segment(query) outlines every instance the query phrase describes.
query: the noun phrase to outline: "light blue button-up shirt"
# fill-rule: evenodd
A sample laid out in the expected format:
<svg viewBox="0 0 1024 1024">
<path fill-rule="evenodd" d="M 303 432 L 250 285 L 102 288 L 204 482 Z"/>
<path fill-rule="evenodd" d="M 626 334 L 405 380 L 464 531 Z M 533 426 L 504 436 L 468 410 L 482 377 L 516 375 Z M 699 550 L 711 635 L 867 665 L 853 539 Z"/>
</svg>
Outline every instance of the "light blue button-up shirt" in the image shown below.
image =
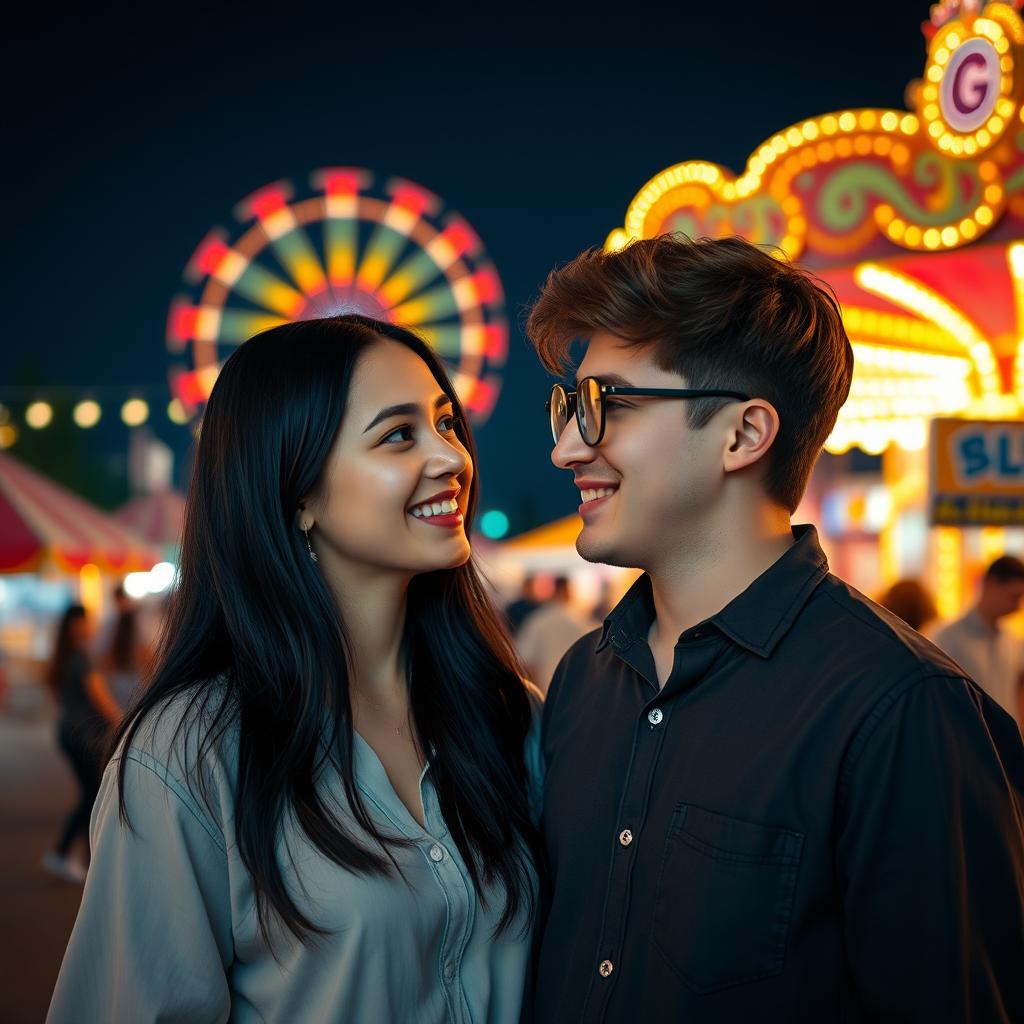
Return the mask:
<svg viewBox="0 0 1024 1024">
<path fill-rule="evenodd" d="M 397 796 L 375 751 L 356 733 L 354 756 L 355 779 L 370 815 L 380 830 L 412 839 L 412 846 L 392 850 L 405 878 L 357 875 L 325 859 L 290 818 L 284 826 L 279 852 L 290 894 L 303 912 L 332 933 L 304 946 L 275 921 L 272 932 L 276 960 L 258 928 L 252 878 L 241 860 L 234 833 L 235 733 L 229 733 L 202 763 L 213 809 L 189 793 L 182 764 L 195 764 L 196 728 L 187 728 L 172 751 L 170 742 L 183 704 L 173 702 L 158 723 L 141 728 L 125 757 L 125 797 L 134 832 L 118 820 L 116 757 L 107 768 L 91 824 L 93 857 L 80 909 L 47 1017 L 52 1024 L 238 1021 L 266 1024 L 330 1021 L 334 1024 L 515 1024 L 519 1019 L 532 928 L 515 927 L 494 937 L 504 898 L 495 891 L 483 906 L 442 817 L 427 765 L 419 781 L 426 823 L 422 828 Z M 540 812 L 539 700 L 526 750 L 534 810 Z M 322 792 L 342 821 L 351 820 L 336 770 L 326 768 Z"/>
</svg>

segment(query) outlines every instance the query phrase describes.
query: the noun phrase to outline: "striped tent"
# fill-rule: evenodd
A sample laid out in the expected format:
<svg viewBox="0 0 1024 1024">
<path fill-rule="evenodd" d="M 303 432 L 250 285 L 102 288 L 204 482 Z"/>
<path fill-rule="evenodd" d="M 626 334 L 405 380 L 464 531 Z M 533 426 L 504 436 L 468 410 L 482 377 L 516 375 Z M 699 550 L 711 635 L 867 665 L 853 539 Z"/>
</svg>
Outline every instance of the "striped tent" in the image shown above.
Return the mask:
<svg viewBox="0 0 1024 1024">
<path fill-rule="evenodd" d="M 147 570 L 161 560 L 161 551 L 77 495 L 29 468 L 5 452 L 0 452 L 0 573 L 20 573 L 52 568 L 69 573 L 78 573 L 83 566 L 91 563 L 104 572 L 115 574 Z"/>
<path fill-rule="evenodd" d="M 117 510 L 114 515 L 119 522 L 150 543 L 165 549 L 177 548 L 181 541 L 185 503 L 184 497 L 177 491 L 169 489 L 136 498 Z"/>
</svg>

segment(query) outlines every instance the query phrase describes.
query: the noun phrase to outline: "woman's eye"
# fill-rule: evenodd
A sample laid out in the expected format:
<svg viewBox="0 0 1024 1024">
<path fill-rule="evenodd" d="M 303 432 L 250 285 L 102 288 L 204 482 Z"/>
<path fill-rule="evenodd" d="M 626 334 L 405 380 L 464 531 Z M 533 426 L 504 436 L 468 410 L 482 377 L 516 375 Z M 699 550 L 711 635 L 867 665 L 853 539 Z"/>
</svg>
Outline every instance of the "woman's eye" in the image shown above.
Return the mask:
<svg viewBox="0 0 1024 1024">
<path fill-rule="evenodd" d="M 454 415 L 445 415 L 440 421 L 438 425 L 439 429 L 443 431 L 454 431 L 458 422 L 458 418 Z"/>
<path fill-rule="evenodd" d="M 408 425 L 403 425 L 390 433 L 382 439 L 382 444 L 392 444 L 404 442 L 408 442 L 412 440 L 412 427 Z"/>
</svg>

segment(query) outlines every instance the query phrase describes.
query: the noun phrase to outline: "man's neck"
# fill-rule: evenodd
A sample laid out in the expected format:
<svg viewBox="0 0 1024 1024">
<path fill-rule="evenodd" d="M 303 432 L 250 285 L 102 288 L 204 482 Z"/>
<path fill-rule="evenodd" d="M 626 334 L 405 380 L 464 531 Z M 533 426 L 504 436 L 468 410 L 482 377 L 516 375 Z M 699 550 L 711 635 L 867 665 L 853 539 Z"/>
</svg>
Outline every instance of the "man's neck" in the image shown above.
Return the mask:
<svg viewBox="0 0 1024 1024">
<path fill-rule="evenodd" d="M 981 600 L 975 607 L 976 613 L 981 622 L 987 629 L 993 633 L 998 633 L 999 629 L 1000 617 L 994 614 L 991 610 L 987 608 L 984 600 Z"/>
<path fill-rule="evenodd" d="M 794 542 L 788 516 L 775 514 L 765 516 L 745 529 L 731 532 L 728 536 L 708 537 L 689 554 L 648 569 L 656 615 L 648 638 L 659 666 L 659 678 L 664 686 L 663 667 L 671 668 L 671 653 L 681 633 L 719 612 L 776 562 Z"/>
</svg>

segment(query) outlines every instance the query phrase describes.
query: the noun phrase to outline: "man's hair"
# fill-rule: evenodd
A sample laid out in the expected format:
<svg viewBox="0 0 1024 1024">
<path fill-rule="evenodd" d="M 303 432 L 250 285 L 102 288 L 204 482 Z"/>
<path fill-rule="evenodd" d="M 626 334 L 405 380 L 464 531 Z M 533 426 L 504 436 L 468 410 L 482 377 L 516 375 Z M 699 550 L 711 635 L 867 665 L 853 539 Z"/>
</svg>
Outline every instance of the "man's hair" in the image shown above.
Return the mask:
<svg viewBox="0 0 1024 1024">
<path fill-rule="evenodd" d="M 854 359 L 836 300 L 814 276 L 739 238 L 689 240 L 681 235 L 666 235 L 632 242 L 617 252 L 590 250 L 550 274 L 530 314 L 526 330 L 544 365 L 555 374 L 564 371 L 572 342 L 604 331 L 633 345 L 651 345 L 657 366 L 682 375 L 689 387 L 735 390 L 770 401 L 780 416 L 780 431 L 767 455 L 764 482 L 768 497 L 793 512 L 797 507 L 814 464 L 849 392 Z M 690 427 L 701 429 L 726 402 L 721 399 L 701 399 L 687 403 Z"/>
<path fill-rule="evenodd" d="M 989 565 L 984 574 L 984 579 L 1002 583 L 1024 580 L 1024 562 L 1013 556 L 1006 555 L 998 558 Z"/>
</svg>

